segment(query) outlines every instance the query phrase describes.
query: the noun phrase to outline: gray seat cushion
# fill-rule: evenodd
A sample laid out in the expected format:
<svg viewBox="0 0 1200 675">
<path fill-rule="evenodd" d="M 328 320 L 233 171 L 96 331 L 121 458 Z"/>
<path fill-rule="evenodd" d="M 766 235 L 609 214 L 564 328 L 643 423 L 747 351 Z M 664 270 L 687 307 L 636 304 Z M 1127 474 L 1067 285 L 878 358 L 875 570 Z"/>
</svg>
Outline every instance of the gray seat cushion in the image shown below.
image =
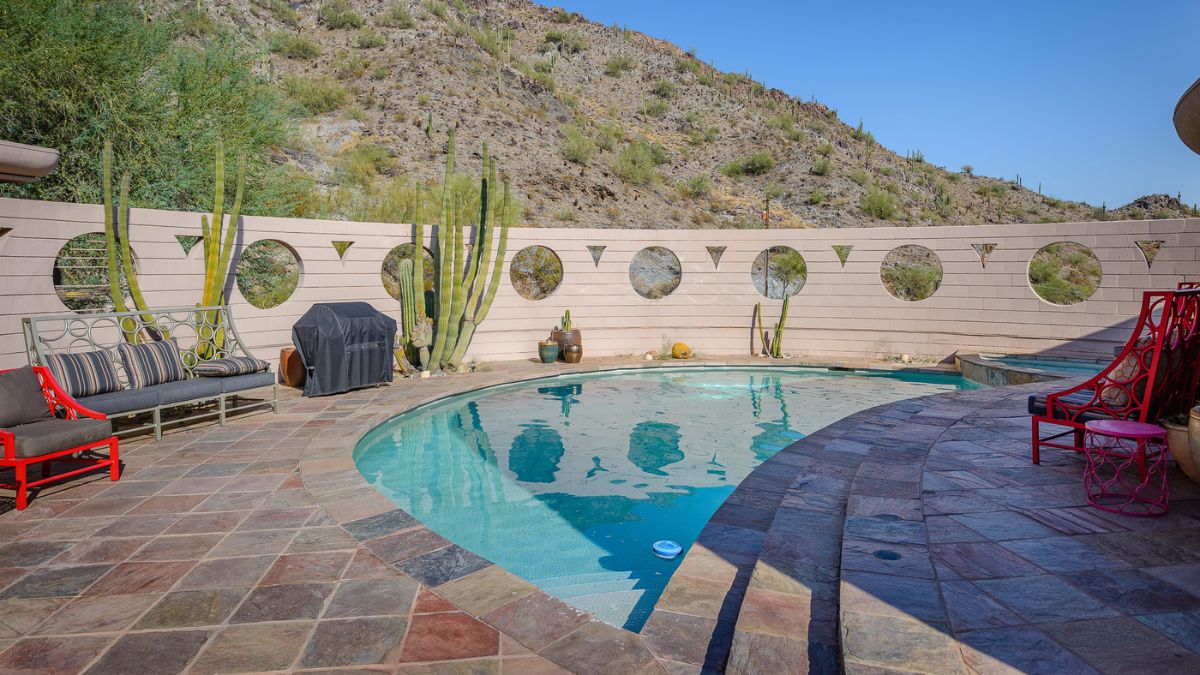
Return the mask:
<svg viewBox="0 0 1200 675">
<path fill-rule="evenodd" d="M 1047 416 L 1047 398 L 1045 394 L 1035 394 L 1028 397 L 1028 412 L 1033 415 Z M 1057 399 L 1070 405 L 1081 406 L 1088 404 L 1093 398 L 1093 390 L 1084 390 Z M 1109 419 L 1113 417 L 1098 411 L 1093 412 L 1089 411 L 1075 417 L 1075 421 L 1082 422 L 1103 419 Z M 1063 410 L 1055 410 L 1059 418 L 1063 417 Z"/>
<path fill-rule="evenodd" d="M 268 371 L 219 378 L 215 378 L 221 383 L 221 391 L 224 393 L 230 393 L 271 386 L 275 383 L 275 374 Z"/>
<path fill-rule="evenodd" d="M 169 405 L 186 401 L 207 398 L 215 398 L 221 394 L 220 378 L 193 378 L 156 385 L 147 388 L 146 391 L 157 393 L 159 405 Z"/>
<path fill-rule="evenodd" d="M 31 367 L 27 366 L 0 373 L 0 427 L 9 427 L 51 418 L 50 407 L 42 391 L 40 381 Z"/>
<path fill-rule="evenodd" d="M 104 440 L 111 437 L 111 423 L 107 420 L 89 419 L 71 420 L 49 419 L 7 428 L 13 434 L 15 442 L 15 453 L 17 457 L 29 458 Z"/>
<path fill-rule="evenodd" d="M 112 414 L 141 410 L 152 409 L 158 405 L 159 397 L 154 388 L 148 389 L 128 389 L 105 393 L 78 399 L 79 403 L 85 407 L 101 413 Z"/>
</svg>

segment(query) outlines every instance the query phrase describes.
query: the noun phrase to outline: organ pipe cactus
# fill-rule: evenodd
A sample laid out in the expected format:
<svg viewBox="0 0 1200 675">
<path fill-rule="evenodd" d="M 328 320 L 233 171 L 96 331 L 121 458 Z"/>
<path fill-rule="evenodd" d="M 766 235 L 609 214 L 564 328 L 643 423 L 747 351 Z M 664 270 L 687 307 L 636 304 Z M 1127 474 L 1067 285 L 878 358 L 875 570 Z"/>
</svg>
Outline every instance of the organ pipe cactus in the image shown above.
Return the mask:
<svg viewBox="0 0 1200 675">
<path fill-rule="evenodd" d="M 783 358 L 782 344 L 791 295 L 784 297 L 779 321 L 774 326 L 770 335 L 763 329 L 762 312 L 761 302 L 756 304 L 754 312 L 753 322 L 757 329 L 762 346 L 762 353 L 772 358 Z"/>
<path fill-rule="evenodd" d="M 103 154 L 102 184 L 104 207 L 104 216 L 109 292 L 115 311 L 122 312 L 127 311 L 120 282 L 122 272 L 118 258 L 118 246 L 116 226 L 113 219 L 111 174 L 112 170 L 112 142 L 106 139 Z"/>
<path fill-rule="evenodd" d="M 499 199 L 496 167 L 485 145 L 483 149 L 483 167 L 480 182 L 480 210 L 473 245 L 465 251 L 465 209 L 462 198 L 453 194 L 453 171 L 455 156 L 454 131 L 449 132 L 447 161 L 442 189 L 441 208 L 435 243 L 435 316 L 432 322 L 418 320 L 413 326 L 414 334 L 410 338 L 422 339 L 421 331 L 432 327 L 432 346 L 424 367 L 429 369 L 460 368 L 475 332 L 489 312 L 500 284 L 509 226 L 510 187 L 506 180 Z M 418 224 L 413 267 L 411 271 L 413 290 L 422 288 L 424 265 L 420 247 L 424 232 Z M 418 302 L 413 315 L 420 318 L 422 302 Z"/>
<path fill-rule="evenodd" d="M 201 215 L 201 226 L 204 246 L 205 262 L 205 276 L 201 302 L 202 306 L 221 305 L 224 301 L 224 286 L 227 278 L 233 247 L 238 229 L 244 189 L 244 157 L 239 159 L 237 184 L 233 209 L 228 215 L 228 226 L 224 221 L 224 199 L 225 187 L 223 142 L 218 141 L 216 152 L 214 209 L 211 220 L 205 215 Z M 226 229 L 222 235 L 222 226 Z"/>
</svg>

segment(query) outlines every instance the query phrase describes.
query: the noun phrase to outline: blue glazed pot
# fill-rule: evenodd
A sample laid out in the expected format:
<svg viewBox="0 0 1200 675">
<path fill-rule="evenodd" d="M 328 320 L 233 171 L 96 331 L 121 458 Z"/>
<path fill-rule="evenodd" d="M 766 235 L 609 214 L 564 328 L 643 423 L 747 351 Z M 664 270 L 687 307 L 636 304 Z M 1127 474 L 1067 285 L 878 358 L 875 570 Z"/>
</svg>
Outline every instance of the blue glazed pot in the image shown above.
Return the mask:
<svg viewBox="0 0 1200 675">
<path fill-rule="evenodd" d="M 557 343 L 553 343 L 547 344 L 539 343 L 538 350 L 539 358 L 542 363 L 552 363 L 556 361 L 559 355 L 560 347 Z"/>
</svg>

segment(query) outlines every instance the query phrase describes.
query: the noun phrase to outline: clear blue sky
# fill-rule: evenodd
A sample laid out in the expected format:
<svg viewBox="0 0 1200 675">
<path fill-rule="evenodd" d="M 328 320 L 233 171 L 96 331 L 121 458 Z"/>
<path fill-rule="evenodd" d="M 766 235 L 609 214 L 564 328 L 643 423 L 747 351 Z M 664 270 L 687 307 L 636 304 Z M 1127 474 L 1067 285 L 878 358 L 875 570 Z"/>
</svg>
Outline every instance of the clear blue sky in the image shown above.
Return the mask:
<svg viewBox="0 0 1200 675">
<path fill-rule="evenodd" d="M 618 23 L 691 49 L 723 71 L 749 72 L 757 80 L 807 100 L 814 95 L 853 126 L 860 118 L 881 143 L 900 153 L 919 148 L 931 162 L 954 169 L 970 163 L 978 173 L 1013 179 L 1018 173 L 1027 187 L 1036 188 L 1039 180 L 1049 195 L 1117 207 L 1144 193 L 1181 193 L 1188 204 L 1200 201 L 1200 158 L 1180 143 L 1170 119 L 1179 96 L 1200 74 L 1200 3 L 1195 0 L 978 2 L 970 0 L 931 2 L 874 1 L 840 2 L 625 0 L 539 0 L 544 4 L 563 7 L 605 24 Z"/>
</svg>

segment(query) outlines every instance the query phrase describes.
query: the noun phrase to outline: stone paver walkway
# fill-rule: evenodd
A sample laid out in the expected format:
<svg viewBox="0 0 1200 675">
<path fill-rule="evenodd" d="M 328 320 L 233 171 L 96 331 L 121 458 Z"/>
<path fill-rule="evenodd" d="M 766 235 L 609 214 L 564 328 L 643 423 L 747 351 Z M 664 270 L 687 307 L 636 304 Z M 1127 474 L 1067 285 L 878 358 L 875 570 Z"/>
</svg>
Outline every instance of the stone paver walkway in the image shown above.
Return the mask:
<svg viewBox="0 0 1200 675">
<path fill-rule="evenodd" d="M 641 636 L 592 619 L 425 528 L 371 489 L 354 468 L 351 453 L 358 436 L 396 412 L 452 392 L 548 373 L 541 365 L 521 363 L 492 366 L 470 376 L 413 382 L 310 401 L 287 393 L 280 415 L 262 414 L 169 434 L 163 441 L 126 443 L 123 480 L 85 479 L 43 492 L 25 512 L 0 513 L 0 672 L 176 673 L 329 671 L 396 672 L 701 672 L 887 672 L 1200 672 L 1200 598 L 1190 593 L 1200 587 L 1200 492 L 1177 478 L 1170 517 L 1137 521 L 1084 507 L 1078 457 L 1053 454 L 1039 467 L 1030 466 L 1023 389 L 986 390 L 896 403 L 852 416 L 788 448 L 750 475 L 713 519 L 680 567 Z M 614 360 L 592 360 L 580 369 L 644 364 Z"/>
</svg>

